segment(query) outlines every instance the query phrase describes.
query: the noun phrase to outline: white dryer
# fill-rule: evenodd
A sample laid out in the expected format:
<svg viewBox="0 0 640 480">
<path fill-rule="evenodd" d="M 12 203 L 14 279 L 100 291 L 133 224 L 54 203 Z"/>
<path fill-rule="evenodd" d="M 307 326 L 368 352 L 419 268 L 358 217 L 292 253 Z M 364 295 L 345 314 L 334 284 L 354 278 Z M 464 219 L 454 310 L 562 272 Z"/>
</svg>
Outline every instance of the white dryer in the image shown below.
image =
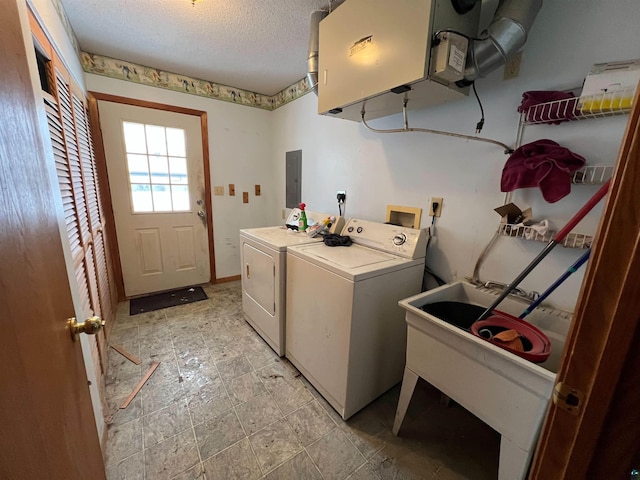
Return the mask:
<svg viewBox="0 0 640 480">
<path fill-rule="evenodd" d="M 240 230 L 242 294 L 242 308 L 245 319 L 274 350 L 281 357 L 285 352 L 285 337 L 286 251 L 288 246 L 322 242 L 322 237 L 310 238 L 306 233 L 293 230 L 283 226 Z M 293 208 L 285 224 L 296 226 L 300 211 Z M 329 214 L 306 212 L 311 223 L 328 218 Z M 339 231 L 344 225 L 344 219 L 339 216 L 332 226 L 332 231 Z"/>
<path fill-rule="evenodd" d="M 330 247 L 321 243 L 289 247 L 287 251 L 287 300 L 286 356 L 316 388 L 345 420 L 393 386 L 402 380 L 406 348 L 406 328 L 403 311 L 397 302 L 420 292 L 423 274 L 427 240 L 426 231 L 353 219 L 345 225 L 341 235 L 349 235 L 354 243 L 348 247 Z"/>
</svg>

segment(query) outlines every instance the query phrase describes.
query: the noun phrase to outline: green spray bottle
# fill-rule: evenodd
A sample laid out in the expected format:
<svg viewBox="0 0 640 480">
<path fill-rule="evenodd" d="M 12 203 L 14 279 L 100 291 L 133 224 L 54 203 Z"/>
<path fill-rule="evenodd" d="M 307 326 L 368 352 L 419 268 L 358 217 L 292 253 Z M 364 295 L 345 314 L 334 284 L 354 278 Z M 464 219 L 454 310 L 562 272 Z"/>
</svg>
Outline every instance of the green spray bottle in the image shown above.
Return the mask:
<svg viewBox="0 0 640 480">
<path fill-rule="evenodd" d="M 299 231 L 306 231 L 308 226 L 307 221 L 306 213 L 305 210 L 306 204 L 304 203 L 300 203 L 299 206 L 301 213 L 299 219 Z"/>
</svg>

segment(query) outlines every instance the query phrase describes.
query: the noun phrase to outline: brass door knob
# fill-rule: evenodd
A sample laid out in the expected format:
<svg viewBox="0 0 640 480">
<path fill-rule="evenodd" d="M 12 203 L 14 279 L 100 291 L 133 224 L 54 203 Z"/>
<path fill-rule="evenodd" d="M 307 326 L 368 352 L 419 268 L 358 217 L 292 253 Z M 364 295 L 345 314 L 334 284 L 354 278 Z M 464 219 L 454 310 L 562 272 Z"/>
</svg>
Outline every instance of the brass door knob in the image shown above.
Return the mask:
<svg viewBox="0 0 640 480">
<path fill-rule="evenodd" d="M 77 341 L 77 336 L 81 333 L 89 334 L 93 335 L 100 331 L 105 324 L 105 322 L 99 317 L 94 316 L 89 318 L 81 323 L 77 323 L 75 317 L 70 318 L 68 321 L 70 333 L 73 341 Z"/>
</svg>

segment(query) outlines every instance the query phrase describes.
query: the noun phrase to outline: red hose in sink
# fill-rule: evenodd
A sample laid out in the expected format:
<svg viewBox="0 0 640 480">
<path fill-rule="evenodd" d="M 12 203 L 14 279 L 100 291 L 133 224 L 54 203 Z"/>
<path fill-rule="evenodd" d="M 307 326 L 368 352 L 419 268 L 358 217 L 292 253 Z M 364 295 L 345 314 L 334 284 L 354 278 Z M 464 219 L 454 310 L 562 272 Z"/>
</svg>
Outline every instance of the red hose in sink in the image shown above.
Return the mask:
<svg viewBox="0 0 640 480">
<path fill-rule="evenodd" d="M 547 336 L 540 330 L 532 324 L 507 313 L 499 311 L 494 311 L 492 315 L 484 320 L 476 321 L 471 327 L 471 333 L 497 346 L 534 363 L 541 363 L 546 361 L 551 353 L 551 343 Z M 523 343 L 523 350 L 514 349 L 500 342 L 496 341 L 493 337 L 500 332 L 506 330 L 515 330 Z M 482 331 L 489 331 L 491 336 L 484 335 Z"/>
</svg>

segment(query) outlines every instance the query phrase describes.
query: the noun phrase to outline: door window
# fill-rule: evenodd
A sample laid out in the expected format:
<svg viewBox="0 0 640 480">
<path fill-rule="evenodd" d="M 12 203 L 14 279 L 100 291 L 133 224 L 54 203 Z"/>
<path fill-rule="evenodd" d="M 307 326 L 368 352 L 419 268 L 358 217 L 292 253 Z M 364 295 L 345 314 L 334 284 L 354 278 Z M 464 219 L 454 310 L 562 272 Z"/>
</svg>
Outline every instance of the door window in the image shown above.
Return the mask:
<svg viewBox="0 0 640 480">
<path fill-rule="evenodd" d="M 129 122 L 123 122 L 123 128 L 131 194 L 132 212 L 137 213 L 162 212 L 182 212 L 190 210 L 189 190 L 185 140 L 185 133 L 183 129 Z"/>
</svg>

